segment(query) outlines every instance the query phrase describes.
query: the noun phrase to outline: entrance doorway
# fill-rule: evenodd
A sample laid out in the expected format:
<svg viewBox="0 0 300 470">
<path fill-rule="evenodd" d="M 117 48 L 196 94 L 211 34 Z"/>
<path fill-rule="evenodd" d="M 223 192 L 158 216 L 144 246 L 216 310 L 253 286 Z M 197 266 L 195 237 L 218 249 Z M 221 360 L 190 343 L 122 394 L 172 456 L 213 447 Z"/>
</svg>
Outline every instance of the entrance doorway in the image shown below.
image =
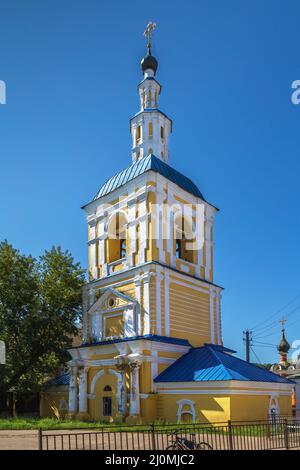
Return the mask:
<svg viewBox="0 0 300 470">
<path fill-rule="evenodd" d="M 103 416 L 107 416 L 107 417 L 112 415 L 112 398 L 110 397 L 103 397 Z"/>
</svg>

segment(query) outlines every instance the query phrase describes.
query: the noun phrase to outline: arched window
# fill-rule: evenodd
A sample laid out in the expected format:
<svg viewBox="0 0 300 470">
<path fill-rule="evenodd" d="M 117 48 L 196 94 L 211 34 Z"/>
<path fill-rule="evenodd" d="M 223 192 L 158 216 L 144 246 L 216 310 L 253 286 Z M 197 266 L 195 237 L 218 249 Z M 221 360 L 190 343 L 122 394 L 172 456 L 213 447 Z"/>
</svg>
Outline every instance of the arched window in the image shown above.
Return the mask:
<svg viewBox="0 0 300 470">
<path fill-rule="evenodd" d="M 177 421 L 181 422 L 182 421 L 190 421 L 190 419 L 193 423 L 196 419 L 196 416 L 195 405 L 194 401 L 187 399 L 182 399 L 177 402 L 178 407 L 177 412 Z"/>
<path fill-rule="evenodd" d="M 177 259 L 182 259 L 189 262 L 194 263 L 195 261 L 195 252 L 191 247 L 193 240 L 192 225 L 190 221 L 189 221 L 180 214 L 175 218 L 174 234 L 175 238 L 175 255 Z"/>
<path fill-rule="evenodd" d="M 148 132 L 149 138 L 152 138 L 153 136 L 153 126 L 152 122 L 149 122 L 148 127 Z"/>
<path fill-rule="evenodd" d="M 160 134 L 162 142 L 164 141 L 164 128 L 162 125 L 160 129 Z"/>
<path fill-rule="evenodd" d="M 152 95 L 151 89 L 149 89 L 148 96 L 148 106 L 151 107 Z"/>
<path fill-rule="evenodd" d="M 112 390 L 111 386 L 107 385 L 106 385 L 103 390 L 105 392 L 112 392 Z"/>
<path fill-rule="evenodd" d="M 122 212 L 118 212 L 112 216 L 109 222 L 108 227 L 107 253 L 107 262 L 110 263 L 126 257 L 127 244 L 126 233 L 127 220 L 126 215 Z"/>
<path fill-rule="evenodd" d="M 153 149 L 151 148 L 149 148 L 148 153 L 148 155 L 151 155 L 153 153 Z"/>
<path fill-rule="evenodd" d="M 137 125 L 136 134 L 136 145 L 139 145 L 141 143 L 142 137 L 142 127 L 140 124 L 138 127 Z"/>
</svg>

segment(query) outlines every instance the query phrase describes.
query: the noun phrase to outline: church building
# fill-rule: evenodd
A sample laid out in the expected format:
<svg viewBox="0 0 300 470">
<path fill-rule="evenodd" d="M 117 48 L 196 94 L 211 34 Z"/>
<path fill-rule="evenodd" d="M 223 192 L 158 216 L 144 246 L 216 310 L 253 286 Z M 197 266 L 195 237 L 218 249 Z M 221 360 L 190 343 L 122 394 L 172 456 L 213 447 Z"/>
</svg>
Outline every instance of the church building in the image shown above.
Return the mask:
<svg viewBox="0 0 300 470">
<path fill-rule="evenodd" d="M 42 395 L 40 414 L 62 416 L 66 414 L 74 418 L 115 422 L 138 423 L 189 421 L 216 422 L 266 419 L 275 401 L 279 414 L 291 415 L 291 396 L 293 384 L 285 378 L 246 362 L 234 356 L 234 352 L 223 345 L 221 310 L 222 287 L 215 283 L 214 262 L 214 223 L 218 210 L 189 178 L 172 167 L 169 143 L 172 132 L 172 121 L 159 107 L 161 86 L 157 79 L 158 62 L 151 52 L 151 33 L 154 25 L 150 22 L 146 31 L 148 38 L 147 52 L 141 63 L 143 77 L 138 85 L 139 111 L 129 120 L 132 139 L 132 160 L 127 167 L 102 184 L 94 198 L 84 206 L 88 229 L 88 270 L 89 280 L 84 289 L 83 306 L 82 344 L 70 349 L 69 373 L 53 381 L 50 388 Z"/>
</svg>

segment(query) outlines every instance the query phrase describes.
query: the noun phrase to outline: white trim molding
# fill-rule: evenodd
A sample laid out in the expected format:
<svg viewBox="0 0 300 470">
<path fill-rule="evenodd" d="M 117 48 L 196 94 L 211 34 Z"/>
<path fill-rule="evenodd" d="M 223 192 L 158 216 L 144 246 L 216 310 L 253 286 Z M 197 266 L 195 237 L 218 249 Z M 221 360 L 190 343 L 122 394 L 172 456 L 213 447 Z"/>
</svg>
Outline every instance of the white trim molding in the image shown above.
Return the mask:
<svg viewBox="0 0 300 470">
<path fill-rule="evenodd" d="M 183 414 L 190 414 L 192 417 L 192 421 L 195 422 L 196 420 L 195 402 L 193 400 L 187 399 L 181 399 L 177 401 L 178 408 L 177 411 L 177 421 L 181 421 L 182 415 Z M 189 406 L 189 409 L 185 410 L 183 410 L 184 405 L 185 406 Z"/>
</svg>

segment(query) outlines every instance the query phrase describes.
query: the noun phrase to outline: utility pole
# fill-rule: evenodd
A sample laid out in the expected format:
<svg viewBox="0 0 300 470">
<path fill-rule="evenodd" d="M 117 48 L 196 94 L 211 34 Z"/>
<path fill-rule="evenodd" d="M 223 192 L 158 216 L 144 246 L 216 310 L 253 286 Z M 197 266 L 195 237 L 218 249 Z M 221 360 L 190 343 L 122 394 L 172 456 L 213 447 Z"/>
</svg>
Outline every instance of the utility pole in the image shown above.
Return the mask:
<svg viewBox="0 0 300 470">
<path fill-rule="evenodd" d="M 250 363 L 250 347 L 252 339 L 252 331 L 251 331 L 247 329 L 247 330 L 242 333 L 246 336 L 245 337 L 243 340 L 244 340 L 246 344 L 246 361 Z"/>
</svg>

